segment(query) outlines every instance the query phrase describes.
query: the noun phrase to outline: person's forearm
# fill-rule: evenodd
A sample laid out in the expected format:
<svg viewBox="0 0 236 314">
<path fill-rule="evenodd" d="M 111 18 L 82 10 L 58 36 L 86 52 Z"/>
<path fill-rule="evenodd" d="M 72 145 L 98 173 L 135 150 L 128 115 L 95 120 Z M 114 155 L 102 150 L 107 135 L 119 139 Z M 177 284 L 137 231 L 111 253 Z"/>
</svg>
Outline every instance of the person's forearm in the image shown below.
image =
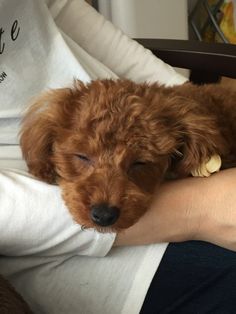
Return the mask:
<svg viewBox="0 0 236 314">
<path fill-rule="evenodd" d="M 163 242 L 174 242 L 190 240 L 199 240 L 208 241 L 236 251 L 236 195 L 235 191 L 236 179 L 236 169 L 232 169 L 223 171 L 208 178 L 190 178 L 166 183 L 161 186 L 156 195 L 152 205 L 148 212 L 132 227 L 118 234 L 114 245 L 136 245 Z"/>
</svg>

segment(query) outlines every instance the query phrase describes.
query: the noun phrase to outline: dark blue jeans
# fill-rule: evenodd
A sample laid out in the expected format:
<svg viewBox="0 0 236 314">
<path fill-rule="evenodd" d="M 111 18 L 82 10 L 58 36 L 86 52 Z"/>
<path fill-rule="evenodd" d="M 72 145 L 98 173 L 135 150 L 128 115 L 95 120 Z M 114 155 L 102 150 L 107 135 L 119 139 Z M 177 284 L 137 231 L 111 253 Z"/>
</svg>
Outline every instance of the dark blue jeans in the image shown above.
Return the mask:
<svg viewBox="0 0 236 314">
<path fill-rule="evenodd" d="M 165 253 L 158 269 L 153 279 L 147 294 L 140 314 L 222 314 L 236 314 L 236 253 L 208 243 L 193 241 L 182 243 L 174 243 L 169 245 Z"/>
</svg>

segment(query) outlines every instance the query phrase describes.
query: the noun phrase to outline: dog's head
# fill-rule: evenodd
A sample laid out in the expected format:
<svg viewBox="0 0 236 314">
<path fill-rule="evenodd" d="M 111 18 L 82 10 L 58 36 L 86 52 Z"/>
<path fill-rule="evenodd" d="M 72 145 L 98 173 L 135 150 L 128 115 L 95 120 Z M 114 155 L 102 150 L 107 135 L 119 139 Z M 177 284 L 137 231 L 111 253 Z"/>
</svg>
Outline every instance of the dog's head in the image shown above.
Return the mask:
<svg viewBox="0 0 236 314">
<path fill-rule="evenodd" d="M 129 81 L 123 81 L 102 80 L 92 82 L 87 85 L 77 81 L 72 89 L 62 89 L 54 90 L 40 96 L 29 110 L 23 122 L 21 134 L 21 144 L 24 156 L 27 162 L 30 172 L 41 179 L 50 183 L 58 183 L 62 189 L 64 199 L 71 213 L 76 221 L 85 227 L 92 227 L 101 231 L 118 230 L 129 227 L 137 221 L 147 210 L 156 187 L 162 180 L 173 159 L 186 142 L 186 134 L 183 129 L 184 122 L 180 119 L 178 110 L 173 110 L 173 100 L 169 99 L 167 93 L 156 93 L 157 87 L 153 88 L 145 84 L 136 84 Z M 185 151 L 190 150 L 193 158 L 195 154 L 189 139 L 188 147 Z M 185 166 L 190 162 L 186 157 Z"/>
</svg>

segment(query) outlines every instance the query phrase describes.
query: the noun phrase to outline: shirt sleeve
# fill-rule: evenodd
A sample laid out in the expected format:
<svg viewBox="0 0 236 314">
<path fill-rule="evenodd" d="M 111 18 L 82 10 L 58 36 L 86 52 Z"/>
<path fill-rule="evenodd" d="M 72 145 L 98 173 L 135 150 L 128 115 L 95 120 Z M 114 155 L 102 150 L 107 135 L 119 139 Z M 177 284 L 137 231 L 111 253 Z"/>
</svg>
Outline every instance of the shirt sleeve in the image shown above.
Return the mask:
<svg viewBox="0 0 236 314">
<path fill-rule="evenodd" d="M 53 16 L 58 27 L 91 55 L 105 65 L 119 77 L 131 79 L 137 82 L 147 81 L 152 82 L 158 81 L 162 84 L 171 85 L 184 83 L 187 79 L 176 72 L 174 69 L 152 54 L 152 52 L 128 37 L 83 0 L 52 0 L 49 4 L 49 8 Z"/>
<path fill-rule="evenodd" d="M 74 222 L 62 199 L 59 187 L 44 183 L 33 178 L 26 174 L 14 171 L 4 170 L 0 170 L 0 177 L 0 254 L 8 256 L 38 255 L 42 256 L 65 255 L 106 256 L 113 244 L 115 237 L 115 233 L 105 234 L 99 233 L 91 229 L 86 230 L 82 230 L 80 226 Z"/>
</svg>

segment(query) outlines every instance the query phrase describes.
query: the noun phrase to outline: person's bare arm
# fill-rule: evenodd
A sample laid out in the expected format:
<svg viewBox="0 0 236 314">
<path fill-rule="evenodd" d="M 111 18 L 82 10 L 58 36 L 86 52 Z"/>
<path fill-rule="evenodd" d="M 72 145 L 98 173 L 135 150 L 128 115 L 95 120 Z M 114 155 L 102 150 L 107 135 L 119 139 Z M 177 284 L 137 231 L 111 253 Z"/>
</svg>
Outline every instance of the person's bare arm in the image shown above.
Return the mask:
<svg viewBox="0 0 236 314">
<path fill-rule="evenodd" d="M 232 250 L 236 250 L 236 168 L 219 172 L 208 178 L 191 178 L 170 182 L 163 184 L 156 195 L 153 203 L 149 211 L 134 225 L 125 231 L 118 233 L 114 246 L 129 245 L 137 245 L 162 242 L 177 242 L 189 240 L 201 240 L 210 242 Z"/>
</svg>

